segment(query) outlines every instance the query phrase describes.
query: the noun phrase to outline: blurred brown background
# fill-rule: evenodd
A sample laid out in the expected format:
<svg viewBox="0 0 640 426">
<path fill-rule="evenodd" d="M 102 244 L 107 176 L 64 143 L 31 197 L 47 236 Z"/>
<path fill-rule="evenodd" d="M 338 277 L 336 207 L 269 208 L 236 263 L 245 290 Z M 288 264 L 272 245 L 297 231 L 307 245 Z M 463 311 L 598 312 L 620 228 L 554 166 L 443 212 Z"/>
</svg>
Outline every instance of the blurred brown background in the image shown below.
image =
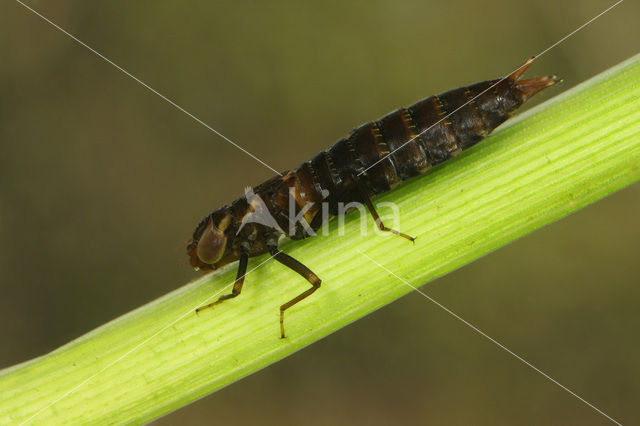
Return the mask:
<svg viewBox="0 0 640 426">
<path fill-rule="evenodd" d="M 272 173 L 12 0 L 0 4 L 0 368 L 43 354 L 195 278 L 181 247 L 200 218 L 211 209 L 240 195 L 244 186 L 259 183 Z M 546 1 L 282 2 L 32 1 L 28 4 L 277 169 L 294 167 L 360 124 L 433 93 L 506 74 L 607 7 L 613 1 Z M 285 425 L 294 424 L 606 424 L 604 417 L 414 293 L 285 360 L 158 421 L 159 425 L 204 423 Z M 640 188 L 637 184 L 424 287 L 426 292 L 622 423 L 640 418 L 637 402 L 640 391 L 639 288 Z M 539 59 L 528 75 L 558 74 L 566 80 L 539 100 L 544 100 L 638 53 L 640 6 L 629 0 Z"/>
</svg>

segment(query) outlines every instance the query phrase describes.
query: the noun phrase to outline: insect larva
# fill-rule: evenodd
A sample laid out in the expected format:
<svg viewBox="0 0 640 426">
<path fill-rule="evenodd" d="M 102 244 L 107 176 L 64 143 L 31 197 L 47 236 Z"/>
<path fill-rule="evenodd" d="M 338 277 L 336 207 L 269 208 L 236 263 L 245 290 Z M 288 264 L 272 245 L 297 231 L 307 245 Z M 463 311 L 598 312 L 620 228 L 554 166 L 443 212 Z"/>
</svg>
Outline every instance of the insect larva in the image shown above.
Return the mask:
<svg viewBox="0 0 640 426">
<path fill-rule="evenodd" d="M 248 187 L 245 196 L 215 210 L 200 221 L 187 247 L 192 267 L 208 271 L 239 260 L 237 276 L 231 293 L 222 296 L 214 303 L 201 307 L 198 311 L 239 295 L 242 289 L 249 257 L 269 253 L 278 261 L 307 279 L 312 286 L 280 307 L 280 330 L 284 339 L 284 311 L 319 289 L 321 281 L 311 270 L 295 259 L 278 250 L 278 240 L 285 233 L 293 239 L 303 239 L 313 234 L 327 218 L 320 212 L 327 210 L 330 217 L 338 214 L 339 203 L 359 202 L 365 205 L 379 228 L 413 241 L 412 237 L 384 226 L 370 200 L 373 196 L 390 190 L 402 181 L 426 172 L 430 167 L 445 161 L 482 140 L 530 97 L 559 81 L 554 75 L 523 80 L 518 79 L 533 62 L 531 58 L 506 78 L 486 81 L 459 88 L 424 99 L 407 108 L 401 108 L 373 122 L 366 123 L 355 129 L 351 133 L 297 168 L 272 178 L 252 189 Z"/>
</svg>

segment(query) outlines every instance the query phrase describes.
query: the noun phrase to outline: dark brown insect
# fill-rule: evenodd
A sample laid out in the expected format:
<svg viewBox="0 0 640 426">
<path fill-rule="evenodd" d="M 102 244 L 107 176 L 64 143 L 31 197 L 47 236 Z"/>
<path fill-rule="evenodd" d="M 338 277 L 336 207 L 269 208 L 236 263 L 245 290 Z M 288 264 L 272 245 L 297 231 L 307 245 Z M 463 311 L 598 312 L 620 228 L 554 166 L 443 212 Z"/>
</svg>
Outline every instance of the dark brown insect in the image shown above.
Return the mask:
<svg viewBox="0 0 640 426">
<path fill-rule="evenodd" d="M 280 307 L 281 338 L 285 338 L 283 312 L 319 289 L 321 281 L 313 272 L 297 260 L 278 250 L 278 240 L 285 233 L 293 239 L 302 239 L 314 234 L 328 217 L 321 210 L 331 216 L 337 215 L 339 203 L 360 202 L 366 206 L 380 230 L 388 231 L 412 241 L 412 237 L 384 226 L 371 201 L 371 197 L 391 189 L 402 181 L 426 172 L 430 167 L 451 158 L 485 138 L 491 131 L 510 117 L 513 111 L 535 94 L 559 81 L 555 76 L 518 80 L 535 58 L 531 58 L 506 78 L 481 82 L 429 97 L 407 108 L 401 108 L 375 121 L 361 125 L 344 138 L 292 171 L 287 171 L 247 191 L 246 196 L 237 199 L 229 206 L 225 205 L 207 215 L 197 226 L 187 248 L 191 263 L 195 268 L 208 271 L 239 260 L 237 276 L 231 293 L 196 311 L 213 306 L 240 294 L 249 257 L 269 253 L 278 261 L 307 279 L 312 286 Z"/>
</svg>

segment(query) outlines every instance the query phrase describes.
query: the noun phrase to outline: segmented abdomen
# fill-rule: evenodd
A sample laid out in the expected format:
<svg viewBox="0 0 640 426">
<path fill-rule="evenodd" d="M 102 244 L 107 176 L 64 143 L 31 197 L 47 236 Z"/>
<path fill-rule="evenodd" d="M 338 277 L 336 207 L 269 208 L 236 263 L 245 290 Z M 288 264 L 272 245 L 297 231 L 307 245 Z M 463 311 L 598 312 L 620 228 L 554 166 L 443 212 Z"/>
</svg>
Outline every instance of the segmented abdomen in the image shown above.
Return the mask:
<svg viewBox="0 0 640 426">
<path fill-rule="evenodd" d="M 348 199 L 340 194 L 348 191 L 349 178 L 355 174 L 371 193 L 378 194 L 389 190 L 402 181 L 425 172 L 431 167 L 448 159 L 483 139 L 488 133 L 509 117 L 504 104 L 509 95 L 506 81 L 492 80 L 456 89 L 424 99 L 407 108 L 401 108 L 373 122 L 366 123 L 352 131 L 348 137 L 344 138 L 299 167 L 295 172 L 299 179 L 313 183 L 306 186 L 308 195 L 321 189 L 329 190 L 330 198 Z M 470 102 L 475 96 L 479 97 Z"/>
</svg>

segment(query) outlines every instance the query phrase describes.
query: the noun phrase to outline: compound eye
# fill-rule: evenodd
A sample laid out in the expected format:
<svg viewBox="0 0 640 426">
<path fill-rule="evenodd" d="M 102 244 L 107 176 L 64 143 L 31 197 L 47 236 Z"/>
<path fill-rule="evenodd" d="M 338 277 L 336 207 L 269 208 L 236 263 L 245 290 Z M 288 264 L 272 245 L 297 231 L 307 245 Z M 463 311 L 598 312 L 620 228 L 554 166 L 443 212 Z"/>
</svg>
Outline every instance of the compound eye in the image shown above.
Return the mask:
<svg viewBox="0 0 640 426">
<path fill-rule="evenodd" d="M 223 232 L 214 225 L 212 220 L 209 225 L 205 230 L 199 240 L 197 247 L 197 255 L 202 262 L 209 264 L 213 264 L 220 260 L 224 253 L 227 240 Z"/>
</svg>

